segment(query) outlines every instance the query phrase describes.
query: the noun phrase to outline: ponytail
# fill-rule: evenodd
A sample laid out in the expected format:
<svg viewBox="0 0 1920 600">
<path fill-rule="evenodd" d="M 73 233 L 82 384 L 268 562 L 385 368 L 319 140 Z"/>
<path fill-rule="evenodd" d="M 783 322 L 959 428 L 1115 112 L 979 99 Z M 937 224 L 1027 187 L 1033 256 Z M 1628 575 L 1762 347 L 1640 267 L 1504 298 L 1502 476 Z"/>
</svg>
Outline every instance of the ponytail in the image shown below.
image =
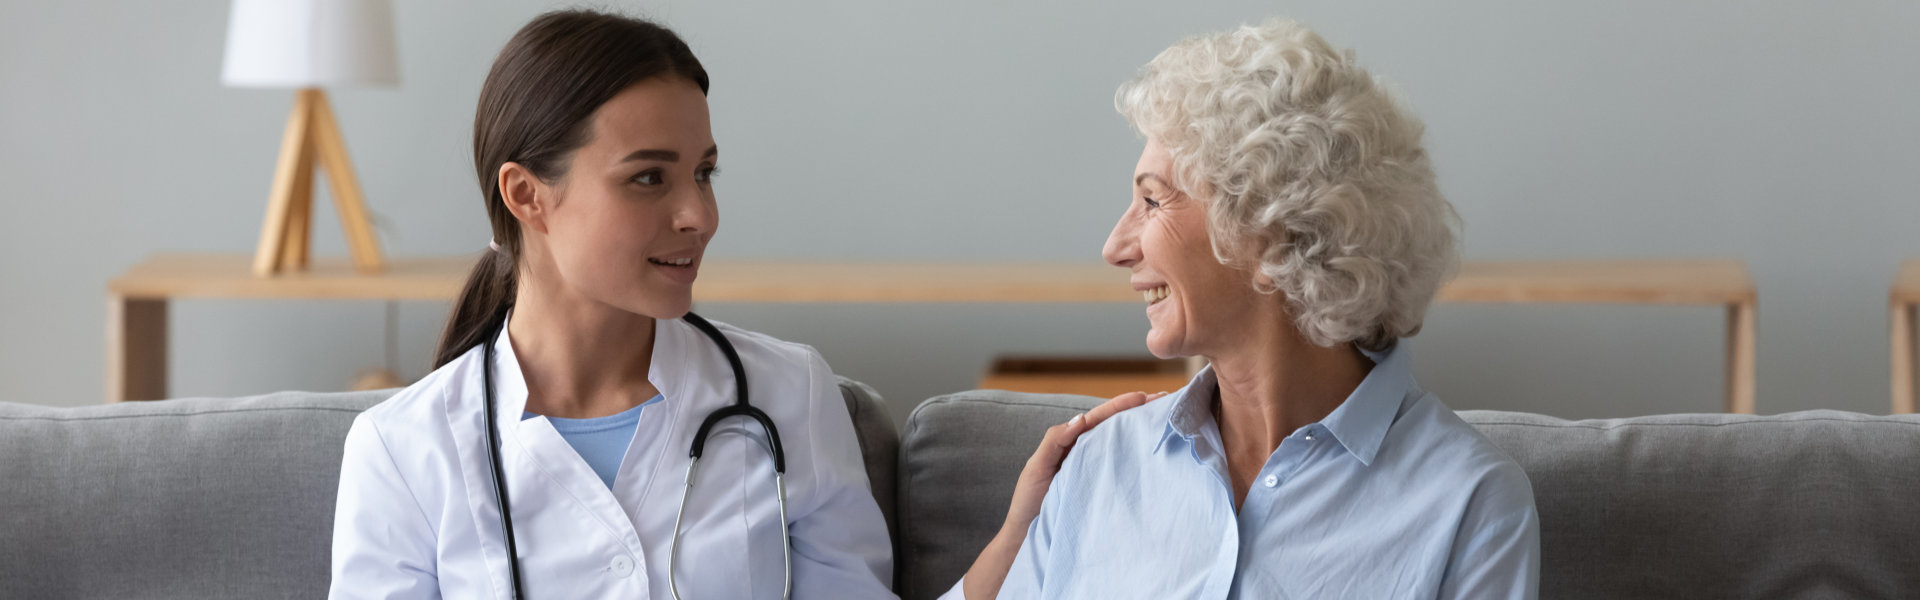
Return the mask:
<svg viewBox="0 0 1920 600">
<path fill-rule="evenodd" d="M 490 249 L 483 254 L 472 269 L 459 297 L 454 305 L 434 357 L 433 368 L 438 368 L 458 358 L 476 345 L 493 342 L 489 337 L 503 324 L 509 310 L 513 305 L 517 290 L 516 259 L 503 249 Z"/>
</svg>

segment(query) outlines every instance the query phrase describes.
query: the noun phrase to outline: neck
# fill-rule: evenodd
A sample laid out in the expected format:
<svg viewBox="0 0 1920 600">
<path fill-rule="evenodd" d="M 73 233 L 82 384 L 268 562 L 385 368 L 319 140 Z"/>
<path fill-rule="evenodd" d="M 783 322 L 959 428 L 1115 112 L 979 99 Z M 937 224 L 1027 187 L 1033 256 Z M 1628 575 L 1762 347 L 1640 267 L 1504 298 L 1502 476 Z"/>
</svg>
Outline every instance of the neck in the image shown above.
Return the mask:
<svg viewBox="0 0 1920 600">
<path fill-rule="evenodd" d="M 1214 410 L 1230 469 L 1258 471 L 1286 437 L 1301 427 L 1321 420 L 1338 408 L 1369 373 L 1374 363 L 1349 343 L 1327 348 L 1313 345 L 1292 329 L 1291 320 L 1279 320 L 1280 326 L 1242 338 L 1246 343 L 1210 358 L 1218 384 L 1217 404 Z"/>
<path fill-rule="evenodd" d="M 615 414 L 643 403 L 658 393 L 648 378 L 655 334 L 655 319 L 562 292 L 561 287 L 541 280 L 523 266 L 509 331 L 510 340 L 528 388 L 527 412 L 562 418 L 590 418 Z"/>
</svg>

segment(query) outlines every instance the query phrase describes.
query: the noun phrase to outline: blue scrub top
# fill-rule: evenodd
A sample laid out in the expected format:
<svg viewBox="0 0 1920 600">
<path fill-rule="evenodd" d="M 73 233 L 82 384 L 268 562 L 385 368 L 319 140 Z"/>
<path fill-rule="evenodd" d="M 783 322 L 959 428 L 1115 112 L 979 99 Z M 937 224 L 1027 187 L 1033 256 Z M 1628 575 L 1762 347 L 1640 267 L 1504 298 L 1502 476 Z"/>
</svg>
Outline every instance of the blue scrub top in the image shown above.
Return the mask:
<svg viewBox="0 0 1920 600">
<path fill-rule="evenodd" d="M 657 395 L 646 402 L 622 412 L 603 417 L 580 419 L 548 417 L 549 422 L 610 489 L 634 435 L 641 412 L 648 405 L 663 400 L 663 396 Z M 531 413 L 523 413 L 523 421 L 537 415 Z"/>
</svg>

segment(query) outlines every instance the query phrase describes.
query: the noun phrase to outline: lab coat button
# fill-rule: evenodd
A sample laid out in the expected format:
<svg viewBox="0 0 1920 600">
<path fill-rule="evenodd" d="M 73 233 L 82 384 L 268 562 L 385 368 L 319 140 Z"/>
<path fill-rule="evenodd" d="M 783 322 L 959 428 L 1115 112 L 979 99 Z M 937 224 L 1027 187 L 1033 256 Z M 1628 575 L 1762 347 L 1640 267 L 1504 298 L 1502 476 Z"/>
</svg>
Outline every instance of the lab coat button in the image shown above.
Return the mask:
<svg viewBox="0 0 1920 600">
<path fill-rule="evenodd" d="M 629 557 L 622 555 L 614 558 L 610 566 L 613 575 L 617 577 L 624 577 L 630 575 L 634 570 L 634 563 Z"/>
</svg>

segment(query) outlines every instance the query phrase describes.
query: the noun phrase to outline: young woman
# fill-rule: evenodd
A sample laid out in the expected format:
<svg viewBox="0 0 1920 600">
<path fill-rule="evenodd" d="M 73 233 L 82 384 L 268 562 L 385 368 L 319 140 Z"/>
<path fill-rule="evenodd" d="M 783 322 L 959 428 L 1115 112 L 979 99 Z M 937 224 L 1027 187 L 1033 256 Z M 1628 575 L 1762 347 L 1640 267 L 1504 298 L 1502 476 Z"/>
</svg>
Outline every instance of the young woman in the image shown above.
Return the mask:
<svg viewBox="0 0 1920 600">
<path fill-rule="evenodd" d="M 653 23 L 593 12 L 561 11 L 535 18 L 506 45 L 483 84 L 475 121 L 474 159 L 494 238 L 453 310 L 432 374 L 358 417 L 346 439 L 335 524 L 332 598 L 669 598 L 890 598 L 891 556 L 887 530 L 867 484 L 860 452 L 833 373 L 814 349 L 691 316 L 690 290 L 718 221 L 713 179 L 720 156 L 709 126 L 707 74 L 682 39 Z"/>
</svg>

